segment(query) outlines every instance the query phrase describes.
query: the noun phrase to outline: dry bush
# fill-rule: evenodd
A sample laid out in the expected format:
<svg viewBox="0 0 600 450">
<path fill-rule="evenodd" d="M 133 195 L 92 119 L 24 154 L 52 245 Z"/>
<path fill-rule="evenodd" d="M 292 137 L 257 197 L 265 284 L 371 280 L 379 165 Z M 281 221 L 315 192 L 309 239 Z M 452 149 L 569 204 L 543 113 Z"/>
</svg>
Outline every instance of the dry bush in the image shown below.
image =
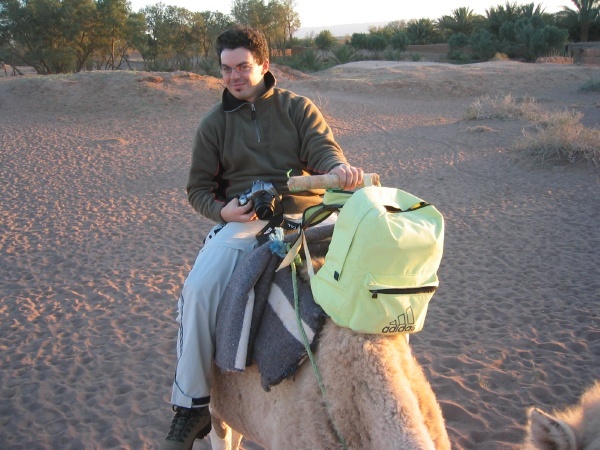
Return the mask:
<svg viewBox="0 0 600 450">
<path fill-rule="evenodd" d="M 524 132 L 524 136 L 515 145 L 515 149 L 527 151 L 537 160 L 544 162 L 549 160 L 566 161 L 573 163 L 584 161 L 591 165 L 598 166 L 600 162 L 600 130 L 587 128 L 580 123 L 583 114 L 572 111 L 560 111 L 552 112 L 542 108 L 531 96 L 518 101 L 509 94 L 503 98 L 497 97 L 493 99 L 488 96 L 480 97 L 468 107 L 465 119 L 472 120 L 480 119 L 525 120 L 536 123 L 536 132 Z"/>
<path fill-rule="evenodd" d="M 488 132 L 497 132 L 493 128 L 481 125 L 480 126 L 470 127 L 467 128 L 467 131 L 470 132 L 475 132 L 479 133 Z"/>
<path fill-rule="evenodd" d="M 202 76 L 198 74 L 191 72 L 182 71 L 178 71 L 174 73 L 173 73 L 171 77 L 173 79 L 181 79 L 198 80 L 202 79 Z"/>
<path fill-rule="evenodd" d="M 508 61 L 511 59 L 504 53 L 497 52 L 492 59 L 494 61 Z"/>
<path fill-rule="evenodd" d="M 535 63 L 544 63 L 565 64 L 573 64 L 573 58 L 569 57 L 557 56 L 550 56 L 546 57 L 540 57 L 536 59 Z"/>
<path fill-rule="evenodd" d="M 139 79 L 137 80 L 143 82 L 158 83 L 162 83 L 165 81 L 163 77 L 159 76 L 149 75 L 151 76 L 146 76 Z"/>
<path fill-rule="evenodd" d="M 536 132 L 524 132 L 523 136 L 514 147 L 518 150 L 523 150 L 529 152 L 533 158 L 542 162 L 549 161 L 567 161 L 571 163 L 586 162 L 590 165 L 596 166 L 600 165 L 600 130 L 587 128 L 579 123 L 580 114 L 576 120 L 567 121 L 564 117 L 558 117 L 555 123 L 538 126 Z"/>
<path fill-rule="evenodd" d="M 510 93 L 503 98 L 499 97 L 492 98 L 487 95 L 478 98 L 468 107 L 464 119 L 469 120 L 499 119 L 504 120 L 514 120 L 523 119 L 537 122 L 539 117 L 544 114 L 544 110 L 538 105 L 534 98 L 530 97 L 526 97 L 522 99 L 516 99 Z"/>
</svg>

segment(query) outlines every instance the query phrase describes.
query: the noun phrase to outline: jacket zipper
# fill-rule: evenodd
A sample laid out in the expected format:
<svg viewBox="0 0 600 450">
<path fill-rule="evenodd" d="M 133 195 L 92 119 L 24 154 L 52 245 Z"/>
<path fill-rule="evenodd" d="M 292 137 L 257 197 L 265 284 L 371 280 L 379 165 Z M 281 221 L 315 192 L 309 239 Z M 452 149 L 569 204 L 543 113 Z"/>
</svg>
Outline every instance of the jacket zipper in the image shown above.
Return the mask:
<svg viewBox="0 0 600 450">
<path fill-rule="evenodd" d="M 432 293 L 436 290 L 436 286 L 423 286 L 425 287 L 413 288 L 394 288 L 376 289 L 368 290 L 372 293 L 372 298 L 377 298 L 379 294 L 385 294 L 398 295 L 403 294 L 407 295 L 411 294 L 428 293 Z"/>
<path fill-rule="evenodd" d="M 258 143 L 262 142 L 261 141 L 260 131 L 259 129 L 257 120 L 256 115 L 256 109 L 254 103 L 252 103 L 251 106 L 251 117 L 254 123 L 257 137 Z"/>
</svg>

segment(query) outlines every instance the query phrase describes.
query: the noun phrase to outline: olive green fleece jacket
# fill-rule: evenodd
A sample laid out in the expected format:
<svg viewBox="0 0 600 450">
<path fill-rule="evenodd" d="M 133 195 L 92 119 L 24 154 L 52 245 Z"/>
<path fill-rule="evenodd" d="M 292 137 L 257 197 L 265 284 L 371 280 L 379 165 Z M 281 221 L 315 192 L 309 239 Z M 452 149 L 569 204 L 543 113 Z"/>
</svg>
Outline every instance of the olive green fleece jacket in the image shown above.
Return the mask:
<svg viewBox="0 0 600 450">
<path fill-rule="evenodd" d="M 334 139 L 333 134 L 317 107 L 308 99 L 287 90 L 275 87 L 276 80 L 270 71 L 265 74 L 267 91 L 252 103 L 238 100 L 225 89 L 222 99 L 201 121 L 195 134 L 190 172 L 186 189 L 190 203 L 196 211 L 215 222 L 223 222 L 220 212 L 228 201 L 244 192 L 257 180 L 273 183 L 275 187 L 286 186 L 289 170 L 292 176 L 326 173 L 339 164 L 347 164 L 341 148 Z M 296 214 L 321 201 L 319 196 L 323 190 L 292 194 L 283 192 L 283 206 L 285 214 Z"/>
</svg>

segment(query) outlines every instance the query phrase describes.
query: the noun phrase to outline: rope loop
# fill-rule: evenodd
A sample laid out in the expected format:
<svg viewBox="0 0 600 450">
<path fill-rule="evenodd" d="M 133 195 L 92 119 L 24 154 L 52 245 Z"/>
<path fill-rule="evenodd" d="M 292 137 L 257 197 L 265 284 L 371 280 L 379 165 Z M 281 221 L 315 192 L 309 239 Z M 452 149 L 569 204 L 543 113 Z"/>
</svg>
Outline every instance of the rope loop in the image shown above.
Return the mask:
<svg viewBox="0 0 600 450">
<path fill-rule="evenodd" d="M 299 300 L 297 280 L 297 276 L 296 259 L 290 264 L 292 275 L 292 280 L 294 299 L 294 306 L 296 314 L 296 318 L 299 329 L 302 336 L 304 345 L 316 376 L 318 384 L 322 394 L 327 410 L 329 409 L 329 403 L 327 399 L 326 390 L 313 353 L 310 346 L 301 318 L 299 308 Z M 332 418 L 328 417 L 331 423 L 343 449 L 347 450 L 347 446 L 344 439 Z M 306 264 L 311 264 L 311 262 L 307 260 Z"/>
</svg>

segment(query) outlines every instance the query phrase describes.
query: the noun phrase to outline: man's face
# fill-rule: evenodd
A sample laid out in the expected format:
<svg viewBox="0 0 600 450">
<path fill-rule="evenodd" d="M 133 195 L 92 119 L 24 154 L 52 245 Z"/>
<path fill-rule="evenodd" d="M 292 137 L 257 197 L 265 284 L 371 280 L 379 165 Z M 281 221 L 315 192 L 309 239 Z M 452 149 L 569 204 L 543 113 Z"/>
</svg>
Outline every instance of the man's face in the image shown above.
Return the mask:
<svg viewBox="0 0 600 450">
<path fill-rule="evenodd" d="M 264 86 L 263 77 L 269 67 L 269 61 L 267 60 L 261 64 L 256 63 L 252 54 L 248 49 L 242 47 L 234 49 L 224 49 L 221 53 L 221 71 L 225 86 L 233 96 L 240 100 L 252 102 L 264 92 Z"/>
</svg>

